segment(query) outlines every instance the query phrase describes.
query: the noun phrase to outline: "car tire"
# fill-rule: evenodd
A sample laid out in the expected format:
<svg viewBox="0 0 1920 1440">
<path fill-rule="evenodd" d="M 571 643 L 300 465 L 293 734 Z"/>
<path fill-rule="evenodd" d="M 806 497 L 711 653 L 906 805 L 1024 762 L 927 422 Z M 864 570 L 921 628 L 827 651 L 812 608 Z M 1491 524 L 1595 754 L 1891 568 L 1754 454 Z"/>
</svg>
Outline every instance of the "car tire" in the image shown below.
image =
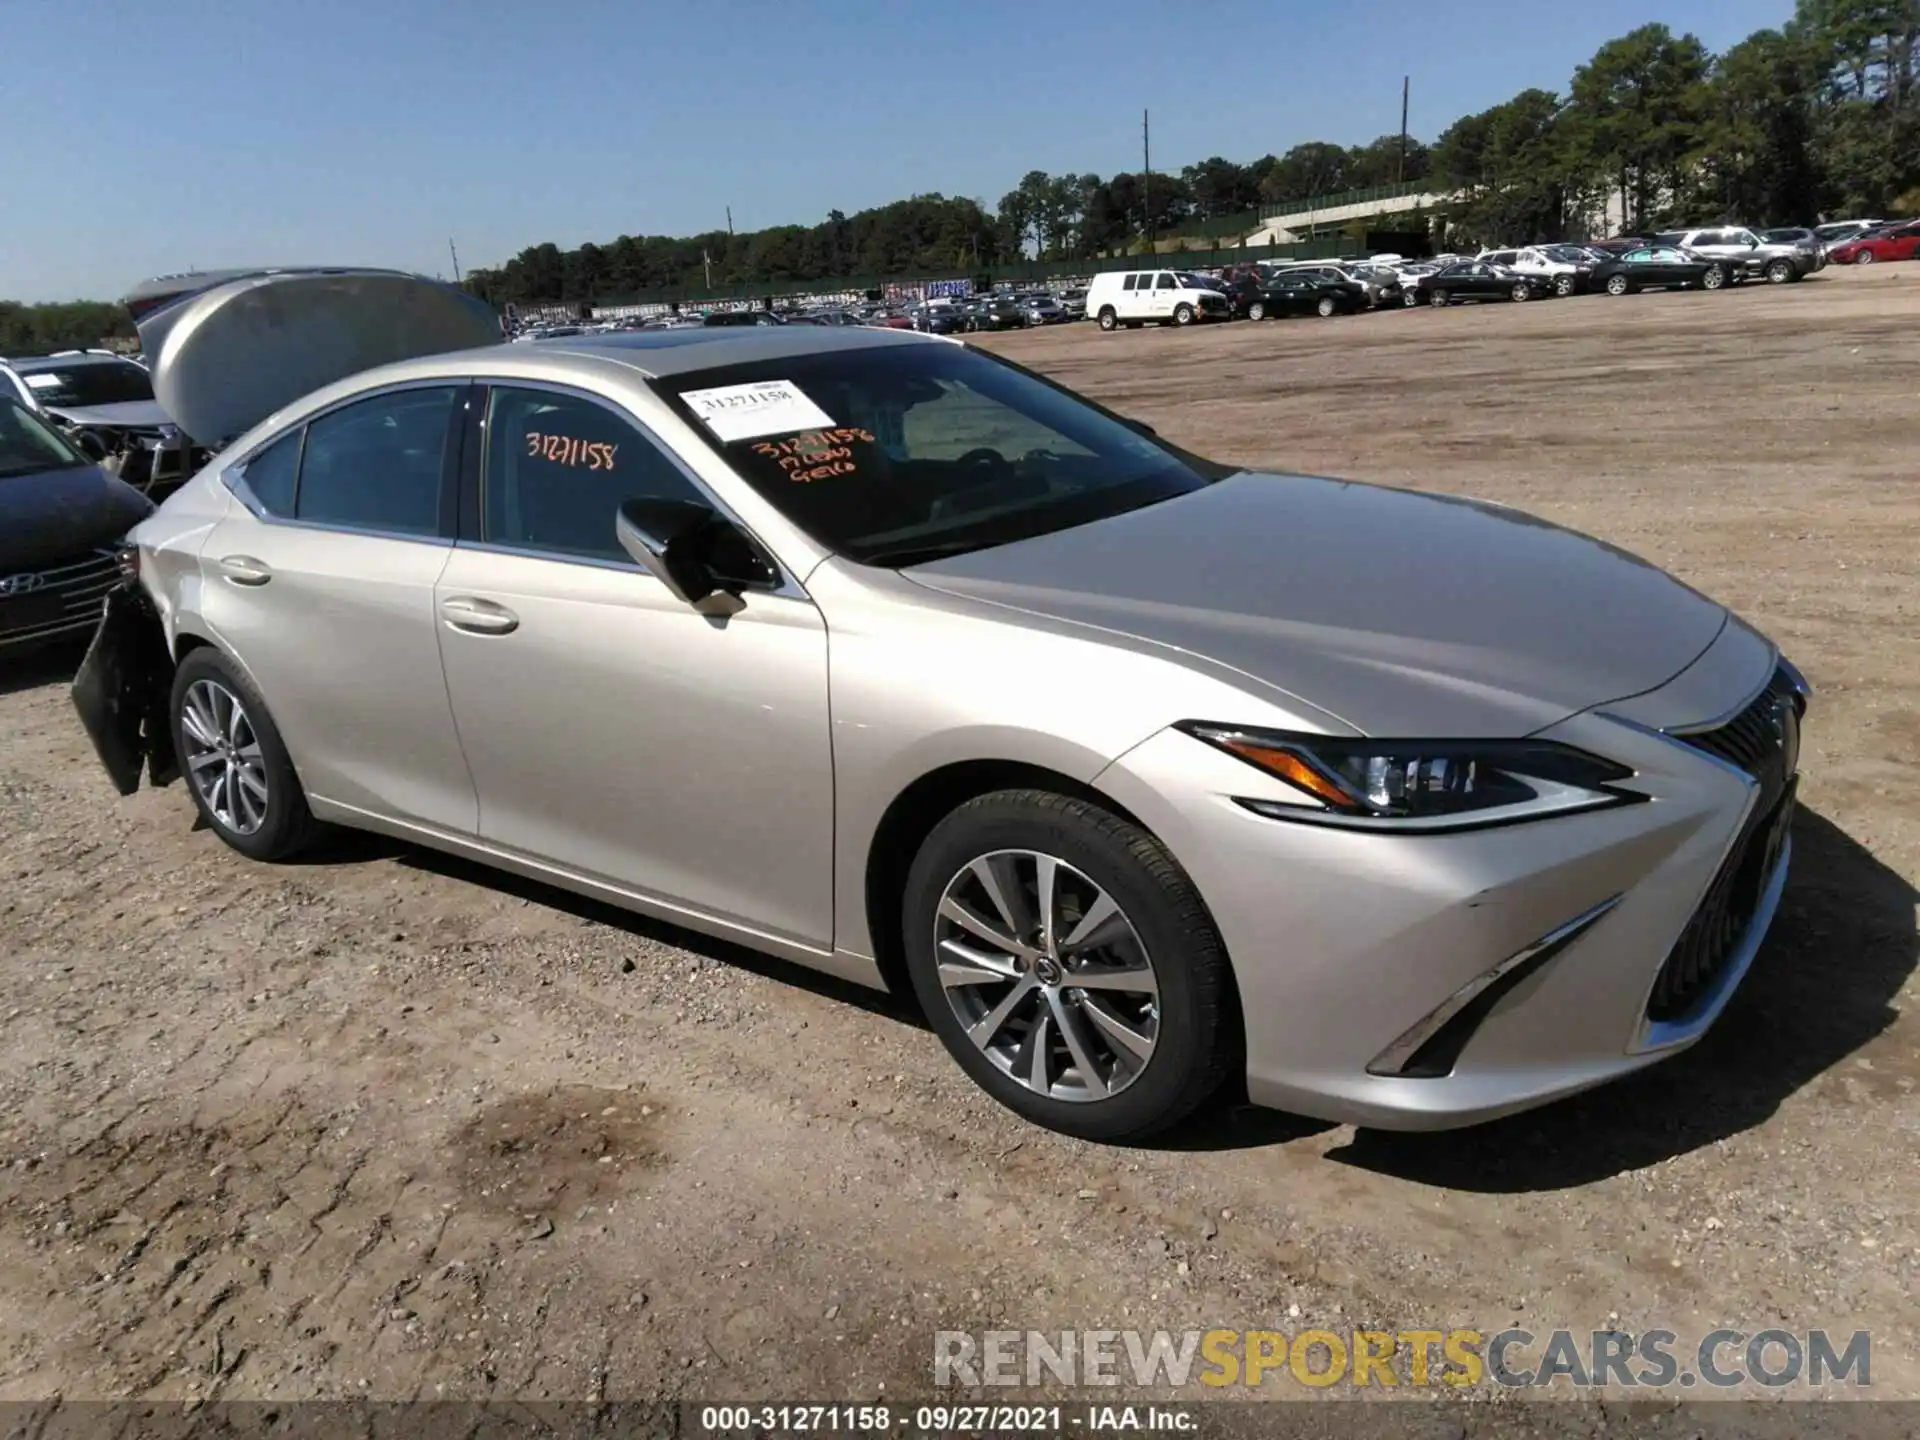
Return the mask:
<svg viewBox="0 0 1920 1440">
<path fill-rule="evenodd" d="M 1861 250 L 1856 257 L 1854 263 L 1858 265 L 1866 265 L 1874 262 L 1875 256 L 1873 252 L 1866 250 Z"/>
<path fill-rule="evenodd" d="M 1523 281 L 1512 286 L 1509 293 L 1511 300 L 1516 303 L 1523 303 L 1533 298 L 1530 286 Z"/>
<path fill-rule="evenodd" d="M 1774 284 L 1784 284 L 1798 278 L 1793 266 L 1788 260 L 1778 259 L 1769 263 L 1764 273 L 1767 280 Z"/>
<path fill-rule="evenodd" d="M 1040 790 L 1008 790 L 970 800 L 945 817 L 926 838 L 910 869 L 901 913 L 907 965 L 917 997 L 937 1034 L 967 1075 L 1007 1108 L 1048 1129 L 1094 1141 L 1138 1142 L 1177 1125 L 1218 1092 L 1238 1052 L 1231 974 L 1222 942 L 1190 879 L 1156 838 L 1091 802 Z M 952 919 L 955 905 L 1005 933 L 1008 918 L 1032 917 L 1041 861 L 1055 877 L 1055 922 L 1076 923 L 1101 895 L 1116 908 L 1093 932 L 1111 938 L 1075 957 L 1045 937 L 1014 955 Z M 968 935 L 968 948 L 987 963 L 942 973 L 936 947 L 952 937 L 941 930 Z M 1109 984 L 1081 989 L 1069 983 L 1090 956 Z M 1121 973 L 1151 977 L 1151 993 L 1111 983 Z M 990 875 L 1009 904 L 1003 912 L 980 880 Z M 998 1026 L 977 1042 L 973 1037 L 989 1019 Z M 1086 1084 L 1081 1057 L 1096 1080 Z"/>
<path fill-rule="evenodd" d="M 1404 290 L 1402 297 L 1402 303 L 1405 308 L 1417 308 L 1420 303 L 1420 292 L 1416 289 Z"/>
<path fill-rule="evenodd" d="M 1444 308 L 1449 302 L 1449 296 L 1447 291 L 1443 289 L 1435 289 L 1431 292 L 1429 303 L 1431 308 Z"/>
<path fill-rule="evenodd" d="M 1266 311 L 1263 303 L 1256 301 L 1249 305 L 1246 314 L 1246 318 L 1251 321 L 1263 321 L 1266 317 Z"/>
<path fill-rule="evenodd" d="M 1196 317 L 1196 312 L 1191 304 L 1183 302 L 1175 307 L 1173 314 L 1173 323 L 1178 326 L 1187 326 L 1192 324 Z"/>
<path fill-rule="evenodd" d="M 1726 281 L 1725 271 L 1721 267 L 1711 266 L 1704 274 L 1701 281 L 1703 289 L 1709 291 L 1716 291 L 1725 287 Z"/>
<path fill-rule="evenodd" d="M 1575 285 L 1575 277 L 1570 275 L 1561 275 L 1555 280 L 1555 294 L 1561 297 L 1568 297 L 1574 293 Z"/>
<path fill-rule="evenodd" d="M 1117 314 L 1111 306 L 1102 308 L 1098 313 L 1097 322 L 1102 331 L 1111 332 L 1117 328 Z"/>
<path fill-rule="evenodd" d="M 190 653 L 176 669 L 170 703 L 170 723 L 182 774 L 201 818 L 231 848 L 252 859 L 269 863 L 290 859 L 310 843 L 319 828 L 310 811 L 304 791 L 266 704 L 239 667 L 215 650 L 205 646 Z"/>
<path fill-rule="evenodd" d="M 1631 284 L 1627 276 L 1623 274 L 1617 273 L 1608 277 L 1604 287 L 1607 293 L 1612 296 L 1622 296 L 1628 294 L 1631 289 Z"/>
<path fill-rule="evenodd" d="M 1321 296 L 1316 305 L 1316 313 L 1323 318 L 1331 317 L 1337 313 L 1339 306 L 1332 296 Z"/>
</svg>

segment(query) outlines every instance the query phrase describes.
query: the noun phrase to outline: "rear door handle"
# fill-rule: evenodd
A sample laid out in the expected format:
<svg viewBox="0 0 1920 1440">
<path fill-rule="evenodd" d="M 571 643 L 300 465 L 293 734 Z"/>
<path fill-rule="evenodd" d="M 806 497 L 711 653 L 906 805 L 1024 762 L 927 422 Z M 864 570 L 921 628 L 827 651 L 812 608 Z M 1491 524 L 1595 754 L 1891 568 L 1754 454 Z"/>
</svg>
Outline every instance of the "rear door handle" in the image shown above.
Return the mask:
<svg viewBox="0 0 1920 1440">
<path fill-rule="evenodd" d="M 456 596 L 441 602 L 440 609 L 443 618 L 452 628 L 471 633 L 487 635 L 499 635 L 513 632 L 519 626 L 519 619 L 512 611 L 494 602 L 470 596 Z"/>
<path fill-rule="evenodd" d="M 221 558 L 219 565 L 224 577 L 232 583 L 245 586 L 263 586 L 272 579 L 272 571 L 266 564 L 253 557 L 242 555 L 231 555 Z"/>
</svg>

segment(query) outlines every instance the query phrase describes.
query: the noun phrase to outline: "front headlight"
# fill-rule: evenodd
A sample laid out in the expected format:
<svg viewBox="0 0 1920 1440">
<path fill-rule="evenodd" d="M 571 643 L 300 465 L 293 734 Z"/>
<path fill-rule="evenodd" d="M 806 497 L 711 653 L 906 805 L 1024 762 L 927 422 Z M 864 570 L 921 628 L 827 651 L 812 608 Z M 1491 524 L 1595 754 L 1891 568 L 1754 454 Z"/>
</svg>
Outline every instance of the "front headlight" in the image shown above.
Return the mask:
<svg viewBox="0 0 1920 1440">
<path fill-rule="evenodd" d="M 1635 773 L 1628 768 L 1565 745 L 1544 741 L 1397 741 L 1301 735 L 1191 722 L 1179 728 L 1281 781 L 1300 794 L 1298 801 L 1235 797 L 1246 808 L 1274 818 L 1360 829 L 1430 832 L 1486 827 L 1637 802 L 1647 797 L 1615 787 Z"/>
</svg>

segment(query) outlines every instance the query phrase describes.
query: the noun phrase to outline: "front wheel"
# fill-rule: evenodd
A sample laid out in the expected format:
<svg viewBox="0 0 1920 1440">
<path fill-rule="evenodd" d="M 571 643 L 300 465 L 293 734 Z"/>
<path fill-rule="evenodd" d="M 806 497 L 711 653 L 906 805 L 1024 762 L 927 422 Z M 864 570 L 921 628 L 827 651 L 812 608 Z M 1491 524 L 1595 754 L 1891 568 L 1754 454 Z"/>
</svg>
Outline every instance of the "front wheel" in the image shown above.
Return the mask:
<svg viewBox="0 0 1920 1440">
<path fill-rule="evenodd" d="M 1420 295 L 1417 289 L 1408 289 L 1402 293 L 1402 303 L 1405 308 L 1417 308 L 1420 303 Z"/>
<path fill-rule="evenodd" d="M 1701 282 L 1704 289 L 1710 291 L 1716 291 L 1724 287 L 1726 283 L 1726 276 L 1724 270 L 1717 266 L 1709 268 L 1703 275 Z"/>
<path fill-rule="evenodd" d="M 1510 297 L 1513 302 L 1518 303 L 1526 302 L 1532 298 L 1532 293 L 1530 288 L 1525 282 L 1513 284 L 1510 291 Z"/>
<path fill-rule="evenodd" d="M 1861 250 L 1856 257 L 1855 263 L 1861 265 L 1865 265 L 1873 263 L 1875 259 L 1874 253 L 1866 250 Z"/>
<path fill-rule="evenodd" d="M 170 711 L 176 752 L 193 801 L 203 819 L 227 845 L 254 860 L 277 861 L 292 857 L 310 841 L 316 828 L 299 780 L 264 701 L 237 667 L 212 649 L 202 648 L 191 652 L 175 672 Z"/>
<path fill-rule="evenodd" d="M 1560 275 L 1555 282 L 1555 293 L 1561 297 L 1567 297 L 1573 294 L 1575 287 L 1575 277 L 1571 275 Z"/>
<path fill-rule="evenodd" d="M 1264 304 L 1256 301 L 1249 305 L 1247 312 L 1247 318 L 1252 321 L 1263 321 L 1266 317 L 1266 310 Z"/>
<path fill-rule="evenodd" d="M 1316 305 L 1316 313 L 1323 318 L 1331 317 L 1337 312 L 1338 306 L 1332 296 L 1321 296 Z"/>
<path fill-rule="evenodd" d="M 1235 1049 L 1230 975 L 1222 944 L 1190 879 L 1154 837 L 1091 803 L 1040 790 L 991 793 L 963 804 L 937 825 L 912 864 L 903 907 L 905 950 L 915 991 L 933 1027 L 961 1067 L 1001 1104 L 1048 1128 L 1095 1141 L 1138 1141 L 1177 1125 L 1214 1094 L 1229 1071 Z"/>
<path fill-rule="evenodd" d="M 1195 310 L 1191 304 L 1183 302 L 1174 309 L 1173 320 L 1176 325 L 1185 327 L 1192 324 L 1195 319 Z"/>
<path fill-rule="evenodd" d="M 1768 281 L 1774 284 L 1785 284 L 1797 277 L 1792 264 L 1784 259 L 1771 261 L 1766 269 L 1765 274 Z"/>
<path fill-rule="evenodd" d="M 1430 304 L 1432 308 L 1444 308 L 1449 302 L 1449 296 L 1447 291 L 1443 289 L 1436 289 L 1431 292 Z"/>
<path fill-rule="evenodd" d="M 1109 306 L 1101 309 L 1098 314 L 1098 326 L 1103 331 L 1110 332 L 1116 329 L 1118 321 L 1116 312 L 1113 307 Z"/>
<path fill-rule="evenodd" d="M 1606 292 L 1613 296 L 1622 296 L 1628 293 L 1630 286 L 1628 278 L 1622 274 L 1614 274 L 1607 279 L 1605 286 Z"/>
</svg>

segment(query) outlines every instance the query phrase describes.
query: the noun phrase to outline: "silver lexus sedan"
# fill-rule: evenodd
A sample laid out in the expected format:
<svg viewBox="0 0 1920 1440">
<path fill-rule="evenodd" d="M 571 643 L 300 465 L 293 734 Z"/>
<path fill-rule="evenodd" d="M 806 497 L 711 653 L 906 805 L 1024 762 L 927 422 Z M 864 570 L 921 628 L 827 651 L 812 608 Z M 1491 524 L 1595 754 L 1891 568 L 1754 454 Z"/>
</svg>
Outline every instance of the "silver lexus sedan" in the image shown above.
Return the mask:
<svg viewBox="0 0 1920 1440">
<path fill-rule="evenodd" d="M 525 345 L 449 346 L 498 336 L 491 314 L 425 281 L 339 271 L 234 282 L 192 299 L 157 349 L 160 397 L 196 437 L 237 437 L 132 535 L 137 585 L 115 596 L 75 694 L 121 790 L 178 773 L 212 831 L 255 861 L 293 857 L 323 823 L 377 830 L 597 897 L 868 985 L 909 989 L 960 1066 L 998 1101 L 1046 1127 L 1115 1142 L 1165 1132 L 1233 1081 L 1257 1103 L 1371 1127 L 1446 1128 L 1504 1115 L 1625 1075 L 1693 1044 L 1719 1015 L 1759 948 L 1786 878 L 1805 682 L 1768 640 L 1707 597 L 1609 545 L 1488 502 L 1212 464 L 1029 371 L 957 342 L 903 331 L 807 327 L 583 335 Z"/>
</svg>

